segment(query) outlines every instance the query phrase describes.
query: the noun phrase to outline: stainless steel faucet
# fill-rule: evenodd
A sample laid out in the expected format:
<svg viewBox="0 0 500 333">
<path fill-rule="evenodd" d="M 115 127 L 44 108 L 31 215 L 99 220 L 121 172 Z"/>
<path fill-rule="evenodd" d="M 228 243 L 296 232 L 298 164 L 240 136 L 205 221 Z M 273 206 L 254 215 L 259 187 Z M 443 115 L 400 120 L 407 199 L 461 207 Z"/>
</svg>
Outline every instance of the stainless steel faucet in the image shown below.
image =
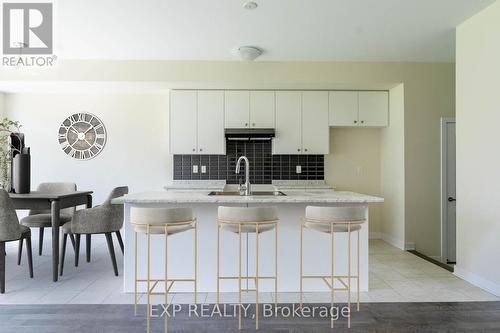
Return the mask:
<svg viewBox="0 0 500 333">
<path fill-rule="evenodd" d="M 245 183 L 239 187 L 240 193 L 242 195 L 248 196 L 251 195 L 251 186 L 249 178 L 250 166 L 248 158 L 245 156 L 240 156 L 237 162 L 236 167 L 235 173 L 238 174 L 240 173 L 240 164 L 243 159 L 245 162 Z"/>
</svg>

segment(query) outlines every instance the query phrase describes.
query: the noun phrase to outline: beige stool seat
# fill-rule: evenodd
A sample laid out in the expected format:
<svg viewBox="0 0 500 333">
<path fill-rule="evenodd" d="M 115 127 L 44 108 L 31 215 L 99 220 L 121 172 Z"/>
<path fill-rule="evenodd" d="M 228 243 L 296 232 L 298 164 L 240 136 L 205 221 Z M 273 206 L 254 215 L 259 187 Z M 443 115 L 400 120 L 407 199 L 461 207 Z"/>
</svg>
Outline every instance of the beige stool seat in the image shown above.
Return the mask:
<svg viewBox="0 0 500 333">
<path fill-rule="evenodd" d="M 241 230 L 242 233 L 256 233 L 256 225 L 258 222 L 258 232 L 260 233 L 272 230 L 275 228 L 276 222 L 278 219 L 278 215 L 276 207 L 232 207 L 220 206 L 218 209 L 218 218 L 222 229 L 237 233 Z"/>
<path fill-rule="evenodd" d="M 193 224 L 189 224 L 187 225 L 170 225 L 166 226 L 168 235 L 171 235 L 186 231 L 187 231 L 194 228 Z M 150 225 L 150 231 L 149 229 L 150 234 L 164 234 L 165 232 L 165 226 L 162 226 Z M 147 225 L 135 225 L 134 228 L 135 232 L 147 234 Z"/>
<path fill-rule="evenodd" d="M 331 228 L 330 223 L 310 222 L 306 220 L 304 224 L 305 227 L 314 230 L 325 233 L 330 233 L 333 228 L 333 233 L 346 233 L 349 231 L 349 227 L 346 225 L 341 225 L 337 224 L 337 225 L 334 224 Z M 352 232 L 357 231 L 361 229 L 361 225 L 357 224 L 353 225 L 351 225 L 350 230 Z"/>
</svg>

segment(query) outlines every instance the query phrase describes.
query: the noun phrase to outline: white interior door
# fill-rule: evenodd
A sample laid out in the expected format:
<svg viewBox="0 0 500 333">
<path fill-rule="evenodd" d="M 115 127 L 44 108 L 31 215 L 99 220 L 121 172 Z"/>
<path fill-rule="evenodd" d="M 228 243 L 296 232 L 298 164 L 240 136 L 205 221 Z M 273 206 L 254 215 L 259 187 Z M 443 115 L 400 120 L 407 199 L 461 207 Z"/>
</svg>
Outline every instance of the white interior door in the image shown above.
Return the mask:
<svg viewBox="0 0 500 333">
<path fill-rule="evenodd" d="M 455 119 L 447 119 L 442 119 L 441 127 L 442 137 L 442 186 L 442 218 L 443 222 L 442 229 L 443 233 L 442 238 L 442 261 L 449 263 L 456 263 L 456 152 L 455 129 Z"/>
</svg>

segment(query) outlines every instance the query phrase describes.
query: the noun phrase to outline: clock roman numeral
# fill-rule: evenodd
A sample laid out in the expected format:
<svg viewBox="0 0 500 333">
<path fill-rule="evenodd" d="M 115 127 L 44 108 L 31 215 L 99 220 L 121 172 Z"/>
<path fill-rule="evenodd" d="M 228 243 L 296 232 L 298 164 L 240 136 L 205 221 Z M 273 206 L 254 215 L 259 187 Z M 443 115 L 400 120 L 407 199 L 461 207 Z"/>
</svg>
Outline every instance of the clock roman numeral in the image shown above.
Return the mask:
<svg viewBox="0 0 500 333">
<path fill-rule="evenodd" d="M 79 122 L 84 121 L 85 121 L 85 114 L 83 113 L 78 113 L 77 115 L 77 119 Z"/>
</svg>

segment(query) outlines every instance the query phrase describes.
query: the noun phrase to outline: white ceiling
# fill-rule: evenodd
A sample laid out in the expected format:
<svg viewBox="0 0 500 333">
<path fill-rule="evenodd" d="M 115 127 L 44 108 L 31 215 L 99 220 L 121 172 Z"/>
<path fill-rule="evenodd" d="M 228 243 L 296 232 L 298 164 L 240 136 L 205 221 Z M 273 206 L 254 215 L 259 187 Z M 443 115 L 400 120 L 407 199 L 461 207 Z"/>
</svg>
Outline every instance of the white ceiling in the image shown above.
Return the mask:
<svg viewBox="0 0 500 333">
<path fill-rule="evenodd" d="M 255 10 L 244 10 L 241 0 L 55 0 L 55 54 L 64 58 L 122 59 L 233 60 L 238 59 L 229 51 L 236 46 L 253 45 L 263 48 L 264 54 L 259 60 L 267 61 L 298 60 L 405 61 L 454 61 L 454 27 L 495 0 L 255 0 L 260 6 Z"/>
</svg>

